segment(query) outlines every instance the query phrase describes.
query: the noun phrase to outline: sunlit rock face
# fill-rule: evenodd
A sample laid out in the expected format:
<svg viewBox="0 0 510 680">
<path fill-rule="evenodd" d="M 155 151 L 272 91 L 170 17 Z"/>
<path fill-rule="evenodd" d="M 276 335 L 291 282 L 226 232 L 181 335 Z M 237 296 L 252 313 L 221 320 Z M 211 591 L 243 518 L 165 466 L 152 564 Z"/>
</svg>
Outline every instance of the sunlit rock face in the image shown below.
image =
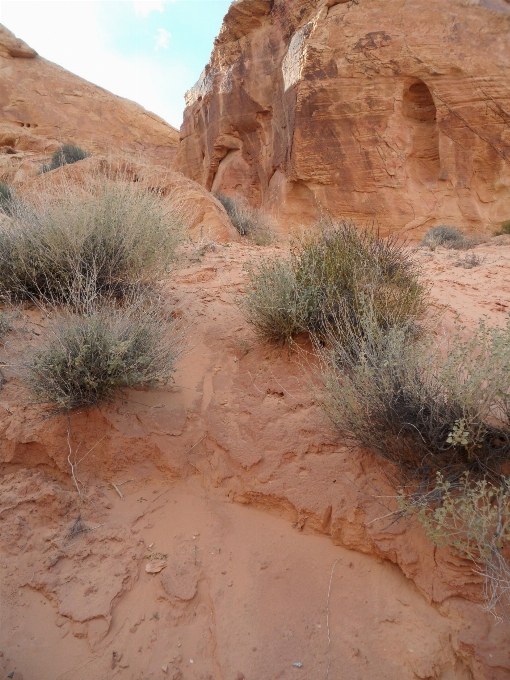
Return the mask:
<svg viewBox="0 0 510 680">
<path fill-rule="evenodd" d="M 209 62 L 196 86 L 189 92 L 175 167 L 210 190 L 245 196 L 253 205 L 266 207 L 279 219 L 283 228 L 314 221 L 323 214 L 353 218 L 359 223 L 376 223 L 385 231 L 412 230 L 417 236 L 436 223 L 454 224 L 471 231 L 491 232 L 502 220 L 510 219 L 510 1 L 504 0 L 348 0 L 239 0 L 231 5 Z"/>
</svg>

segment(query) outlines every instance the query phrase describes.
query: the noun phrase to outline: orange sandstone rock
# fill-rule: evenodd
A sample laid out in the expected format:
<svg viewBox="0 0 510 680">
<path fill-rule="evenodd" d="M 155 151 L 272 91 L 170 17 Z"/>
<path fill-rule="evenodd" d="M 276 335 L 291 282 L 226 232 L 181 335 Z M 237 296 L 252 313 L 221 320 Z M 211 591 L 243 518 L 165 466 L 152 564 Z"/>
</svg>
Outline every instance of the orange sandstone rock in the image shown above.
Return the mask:
<svg viewBox="0 0 510 680">
<path fill-rule="evenodd" d="M 510 49 L 510 3 L 506 0 L 410 0 L 402 4 L 385 0 L 239 0 L 231 5 L 209 62 L 197 84 L 187 94 L 187 105 L 175 167 L 210 189 L 247 197 L 252 204 L 270 209 L 285 225 L 311 222 L 325 213 L 352 218 L 361 224 L 376 221 L 386 231 L 413 230 L 418 236 L 435 223 L 449 223 L 471 231 L 489 231 L 510 216 Z"/>
<path fill-rule="evenodd" d="M 116 96 L 44 59 L 0 24 L 0 173 L 4 179 L 17 182 L 37 173 L 44 158 L 64 143 L 77 144 L 91 153 L 106 152 L 126 153 L 138 157 L 144 161 L 168 166 L 173 158 L 178 144 L 178 132 L 162 119 L 132 101 Z"/>
</svg>

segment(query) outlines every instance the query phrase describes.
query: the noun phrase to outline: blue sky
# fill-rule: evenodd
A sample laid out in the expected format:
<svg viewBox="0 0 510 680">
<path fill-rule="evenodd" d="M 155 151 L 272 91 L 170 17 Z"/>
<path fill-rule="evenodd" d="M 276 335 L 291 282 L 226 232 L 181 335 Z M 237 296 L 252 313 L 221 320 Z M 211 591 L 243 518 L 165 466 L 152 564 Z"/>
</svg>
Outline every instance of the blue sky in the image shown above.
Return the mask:
<svg viewBox="0 0 510 680">
<path fill-rule="evenodd" d="M 0 22 L 35 49 L 41 56 L 114 93 L 131 99 L 159 115 L 176 127 L 180 127 L 184 106 L 184 94 L 197 80 L 210 55 L 214 38 L 218 34 L 223 18 L 230 4 L 229 0 L 0 0 Z"/>
</svg>

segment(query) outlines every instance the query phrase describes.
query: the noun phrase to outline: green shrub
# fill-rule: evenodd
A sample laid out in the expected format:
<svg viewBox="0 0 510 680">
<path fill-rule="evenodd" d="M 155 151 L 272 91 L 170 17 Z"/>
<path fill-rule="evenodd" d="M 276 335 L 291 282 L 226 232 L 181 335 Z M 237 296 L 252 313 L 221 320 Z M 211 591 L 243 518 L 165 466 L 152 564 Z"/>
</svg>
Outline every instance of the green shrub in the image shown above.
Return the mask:
<svg viewBox="0 0 510 680">
<path fill-rule="evenodd" d="M 307 297 L 298 285 L 292 261 L 288 260 L 267 260 L 248 270 L 249 282 L 245 296 L 238 301 L 248 321 L 254 328 L 260 339 L 272 342 L 285 342 L 290 344 L 295 336 L 302 332 L 307 331 L 307 323 L 309 303 Z"/>
<path fill-rule="evenodd" d="M 233 198 L 217 192 L 214 196 L 224 207 L 234 227 L 241 236 L 245 236 L 251 239 L 259 246 L 270 245 L 274 240 L 274 235 L 272 225 L 269 219 L 262 211 L 252 208 L 244 200 L 237 198 Z"/>
<path fill-rule="evenodd" d="M 86 194 L 78 187 L 69 187 L 59 195 L 39 195 L 35 203 L 30 203 L 26 200 L 16 202 L 11 224 L 0 224 L 0 293 L 11 297 L 79 304 L 101 297 L 121 297 L 136 287 L 152 284 L 164 273 L 174 257 L 180 236 L 178 220 L 165 206 L 160 196 L 131 183 L 112 183 L 105 180 Z"/>
<path fill-rule="evenodd" d="M 325 367 L 325 410 L 338 429 L 352 433 L 358 441 L 398 466 L 397 480 L 416 481 L 427 486 L 439 470 L 450 480 L 470 469 L 479 476 L 498 469 L 510 459 L 510 319 L 505 328 L 489 328 L 483 319 L 467 341 L 459 329 L 446 352 L 429 340 L 416 340 L 409 325 L 394 325 L 384 331 L 371 304 L 368 300 L 361 322 L 361 330 L 350 333 L 348 343 L 340 342 L 331 334 L 328 347 L 320 350 Z"/>
<path fill-rule="evenodd" d="M 12 214 L 13 207 L 13 203 L 15 199 L 15 194 L 13 188 L 4 182 L 0 182 L 0 211 L 8 215 Z"/>
<path fill-rule="evenodd" d="M 495 235 L 499 235 L 510 234 L 510 220 L 509 220 L 502 222 L 501 226 L 499 230 L 495 232 Z"/>
<path fill-rule="evenodd" d="M 399 505 L 404 512 L 415 514 L 425 530 L 429 539 L 437 546 L 448 546 L 460 556 L 473 562 L 477 567 L 476 571 L 484 578 L 484 590 L 486 609 L 496 615 L 510 617 L 510 564 L 507 558 L 510 547 L 510 478 L 503 478 L 498 484 L 485 480 L 472 481 L 467 473 L 454 485 L 438 474 L 435 487 L 425 494 L 403 495 L 399 496 Z"/>
<path fill-rule="evenodd" d="M 97 406 L 114 400 L 120 389 L 140 385 L 152 387 L 168 380 L 175 370 L 175 362 L 182 348 L 181 338 L 174 324 L 170 326 L 157 308 L 142 301 L 118 308 L 108 305 L 84 315 L 59 315 L 44 339 L 43 344 L 27 354 L 22 365 L 22 375 L 37 403 L 47 405 L 52 414 L 61 413 L 76 408 Z"/>
<path fill-rule="evenodd" d="M 245 298 L 240 302 L 249 323 L 253 325 L 259 336 L 274 341 L 289 342 L 295 334 L 305 331 L 315 336 L 324 337 L 330 332 L 333 322 L 342 316 L 342 324 L 334 323 L 336 336 L 340 337 L 351 327 L 357 327 L 365 302 L 365 297 L 369 295 L 380 323 L 389 325 L 420 316 L 426 308 L 427 291 L 419 278 L 420 270 L 410 251 L 393 236 L 382 240 L 374 231 L 358 230 L 352 222 L 327 225 L 314 234 L 309 234 L 294 240 L 289 260 L 266 260 L 248 270 L 248 284 Z"/>
<path fill-rule="evenodd" d="M 42 164 L 41 173 L 49 172 L 65 165 L 74 163 L 91 156 L 78 146 L 68 144 L 64 144 L 52 154 L 51 160 L 49 164 Z"/>
<path fill-rule="evenodd" d="M 429 230 L 425 235 L 422 242 L 422 246 L 426 246 L 434 250 L 439 246 L 449 249 L 462 250 L 468 249 L 474 244 L 473 239 L 468 238 L 457 229 L 457 228 L 444 225 L 439 225 Z"/>
</svg>

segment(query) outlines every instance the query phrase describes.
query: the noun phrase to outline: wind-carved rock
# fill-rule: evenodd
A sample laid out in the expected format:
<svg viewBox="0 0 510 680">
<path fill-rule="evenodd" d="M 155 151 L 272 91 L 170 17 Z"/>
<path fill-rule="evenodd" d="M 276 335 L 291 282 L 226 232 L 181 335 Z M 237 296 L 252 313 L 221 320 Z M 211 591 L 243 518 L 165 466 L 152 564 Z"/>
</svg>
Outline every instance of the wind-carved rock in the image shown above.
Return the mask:
<svg viewBox="0 0 510 680">
<path fill-rule="evenodd" d="M 454 224 L 470 231 L 490 231 L 510 216 L 510 5 L 507 0 L 412 0 L 402 4 L 380 0 L 239 0 L 231 5 L 203 76 L 188 96 L 175 168 L 210 189 L 246 197 L 253 205 L 262 206 L 280 218 L 281 227 L 316 221 L 323 214 L 353 218 L 360 224 L 376 222 L 384 231 L 414 230 L 418 235 L 436 223 Z"/>
</svg>

